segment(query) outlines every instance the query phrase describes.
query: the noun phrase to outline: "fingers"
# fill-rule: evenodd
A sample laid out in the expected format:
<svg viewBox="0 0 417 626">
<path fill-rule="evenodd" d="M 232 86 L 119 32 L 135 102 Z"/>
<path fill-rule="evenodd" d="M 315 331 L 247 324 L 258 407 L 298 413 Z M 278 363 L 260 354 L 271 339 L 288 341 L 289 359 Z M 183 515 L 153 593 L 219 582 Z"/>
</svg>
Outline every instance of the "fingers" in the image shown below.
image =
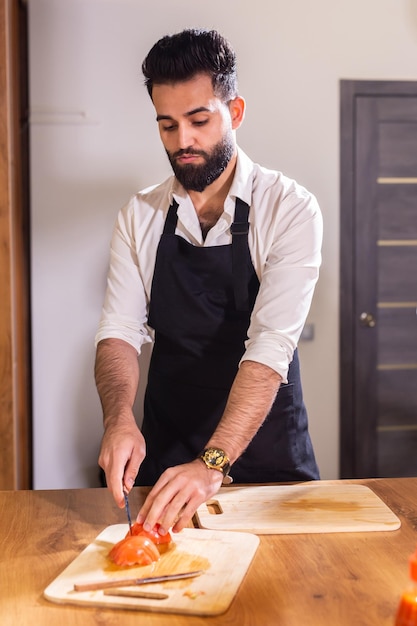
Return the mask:
<svg viewBox="0 0 417 626">
<path fill-rule="evenodd" d="M 126 428 L 116 427 L 110 428 L 104 433 L 98 462 L 106 474 L 106 479 L 107 485 L 117 505 L 121 508 L 124 506 L 124 491 L 129 492 L 133 486 L 138 472 L 146 451 L 144 439 L 136 425 L 126 432 Z"/>
<path fill-rule="evenodd" d="M 172 527 L 172 531 L 175 533 L 180 532 L 183 528 L 187 527 L 198 508 L 206 499 L 204 499 L 203 502 L 190 502 L 184 506 L 182 510 L 179 513 Z"/>
<path fill-rule="evenodd" d="M 123 482 L 124 489 L 128 494 L 133 487 L 141 464 L 145 455 L 135 447 L 132 451 L 132 455 L 127 462 L 124 469 Z"/>
<path fill-rule="evenodd" d="M 194 461 L 190 463 L 170 468 L 163 473 L 149 494 L 138 515 L 137 521 L 144 524 L 144 527 L 148 530 L 152 529 L 156 523 L 160 524 L 159 533 L 164 534 L 172 527 L 173 532 L 178 532 L 188 525 L 197 509 L 200 505 L 215 494 L 221 486 L 222 480 L 222 473 L 208 469 L 199 461 Z"/>
<path fill-rule="evenodd" d="M 119 463 L 110 465 L 106 471 L 106 479 L 108 487 L 115 501 L 119 508 L 123 508 L 124 504 L 123 481 L 123 477 L 124 467 L 123 462 Z"/>
<path fill-rule="evenodd" d="M 105 472 L 107 486 L 113 497 L 117 505 L 121 508 L 124 504 L 123 487 L 123 480 L 124 470 L 127 460 L 124 454 L 123 456 L 114 452 L 111 448 L 109 449 L 102 445 L 102 449 L 99 458 L 99 464 Z"/>
<path fill-rule="evenodd" d="M 164 501 L 169 502 L 175 494 L 169 486 L 169 478 L 170 470 L 163 473 L 150 492 L 138 514 L 137 519 L 138 523 L 143 523 L 146 530 L 151 530 L 157 522 L 161 524 L 163 512 L 163 505 Z"/>
</svg>

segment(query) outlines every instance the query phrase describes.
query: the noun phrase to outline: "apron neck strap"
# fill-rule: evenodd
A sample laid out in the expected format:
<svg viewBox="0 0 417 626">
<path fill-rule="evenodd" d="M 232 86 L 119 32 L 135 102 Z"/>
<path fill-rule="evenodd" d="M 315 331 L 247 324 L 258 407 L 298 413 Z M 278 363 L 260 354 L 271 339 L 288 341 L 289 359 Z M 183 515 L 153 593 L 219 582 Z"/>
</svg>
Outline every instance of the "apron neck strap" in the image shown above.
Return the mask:
<svg viewBox="0 0 417 626">
<path fill-rule="evenodd" d="M 249 307 L 248 265 L 246 260 L 248 254 L 249 210 L 250 206 L 238 197 L 236 198 L 234 220 L 231 226 L 232 242 L 232 256 L 234 283 L 234 292 L 236 309 L 239 311 L 247 311 Z M 171 205 L 170 205 L 164 227 L 163 234 L 171 235 L 175 233 L 178 218 L 177 214 L 178 204 L 174 198 Z"/>
<path fill-rule="evenodd" d="M 175 234 L 178 217 L 177 215 L 178 203 L 174 198 L 169 208 L 164 227 L 163 234 Z"/>
<path fill-rule="evenodd" d="M 236 199 L 234 221 L 231 226 L 232 240 L 232 264 L 234 280 L 234 293 L 236 309 L 239 311 L 249 311 L 249 285 L 248 266 L 247 259 L 249 254 L 248 241 L 249 223 L 248 219 L 250 206 L 238 197 Z"/>
</svg>

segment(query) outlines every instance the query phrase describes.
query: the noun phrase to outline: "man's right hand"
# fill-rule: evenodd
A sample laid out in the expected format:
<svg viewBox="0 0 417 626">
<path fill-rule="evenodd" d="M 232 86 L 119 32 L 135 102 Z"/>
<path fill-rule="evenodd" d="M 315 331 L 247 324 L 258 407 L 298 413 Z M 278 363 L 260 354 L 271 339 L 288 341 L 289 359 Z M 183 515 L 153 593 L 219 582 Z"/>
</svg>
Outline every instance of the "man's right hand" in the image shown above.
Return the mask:
<svg viewBox="0 0 417 626">
<path fill-rule="evenodd" d="M 124 505 L 124 491 L 129 492 L 133 486 L 138 472 L 146 453 L 145 441 L 138 427 L 132 414 L 131 418 L 119 418 L 115 424 L 111 422 L 107 424 L 102 440 L 98 463 L 105 473 L 107 485 L 117 504 L 121 509 Z"/>
</svg>

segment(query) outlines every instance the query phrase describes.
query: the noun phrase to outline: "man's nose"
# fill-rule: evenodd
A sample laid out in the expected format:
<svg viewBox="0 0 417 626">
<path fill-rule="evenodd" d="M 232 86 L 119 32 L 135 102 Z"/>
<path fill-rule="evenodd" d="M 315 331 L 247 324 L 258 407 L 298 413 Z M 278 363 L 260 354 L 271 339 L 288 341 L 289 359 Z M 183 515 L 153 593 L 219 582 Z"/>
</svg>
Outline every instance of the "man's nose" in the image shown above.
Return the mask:
<svg viewBox="0 0 417 626">
<path fill-rule="evenodd" d="M 180 125 L 178 129 L 178 147 L 183 150 L 187 148 L 192 146 L 194 142 L 193 136 L 192 129 L 189 125 Z"/>
</svg>

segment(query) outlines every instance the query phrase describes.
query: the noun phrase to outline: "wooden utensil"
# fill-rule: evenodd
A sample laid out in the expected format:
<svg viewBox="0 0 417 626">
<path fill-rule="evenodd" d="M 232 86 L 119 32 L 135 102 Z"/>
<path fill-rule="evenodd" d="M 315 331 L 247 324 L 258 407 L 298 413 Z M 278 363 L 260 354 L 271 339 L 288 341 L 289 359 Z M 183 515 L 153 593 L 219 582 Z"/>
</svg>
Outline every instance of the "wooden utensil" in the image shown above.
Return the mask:
<svg viewBox="0 0 417 626">
<path fill-rule="evenodd" d="M 93 591 L 103 589 L 130 586 L 137 586 L 147 584 L 152 584 L 170 581 L 173 580 L 179 580 L 196 577 L 202 574 L 204 570 L 199 570 L 190 572 L 173 574 L 158 576 L 152 576 L 144 578 L 136 578 L 100 581 L 78 584 L 74 584 L 74 590 L 79 592 L 86 591 Z"/>
</svg>

